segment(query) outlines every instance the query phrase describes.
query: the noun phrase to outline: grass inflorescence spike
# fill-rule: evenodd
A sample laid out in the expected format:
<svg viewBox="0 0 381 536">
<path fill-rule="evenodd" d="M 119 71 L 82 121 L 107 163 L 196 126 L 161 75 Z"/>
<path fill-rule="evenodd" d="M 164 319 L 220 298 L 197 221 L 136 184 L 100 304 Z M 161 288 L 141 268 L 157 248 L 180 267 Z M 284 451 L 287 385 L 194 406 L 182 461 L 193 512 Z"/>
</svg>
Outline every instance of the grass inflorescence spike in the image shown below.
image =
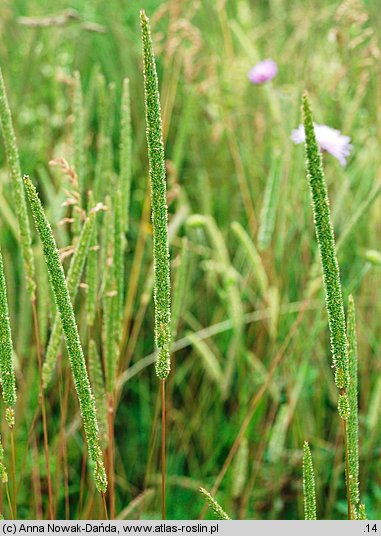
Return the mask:
<svg viewBox="0 0 381 536">
<path fill-rule="evenodd" d="M 140 13 L 143 46 L 146 125 L 149 162 L 149 170 L 151 185 L 152 207 L 153 241 L 154 275 L 155 329 L 155 340 L 159 351 L 156 363 L 156 373 L 159 378 L 166 379 L 170 371 L 170 356 L 169 352 L 171 335 L 170 322 L 170 269 L 168 235 L 168 215 L 166 195 L 166 176 L 160 102 L 156 67 L 151 38 L 149 21 L 143 9 Z"/>
<path fill-rule="evenodd" d="M 305 141 L 307 176 L 309 183 L 312 201 L 315 229 L 322 268 L 326 307 L 331 338 L 331 348 L 333 361 L 334 375 L 336 385 L 340 390 L 338 401 L 338 411 L 343 423 L 343 434 L 345 455 L 347 502 L 348 519 L 352 519 L 352 507 L 350 497 L 348 438 L 347 426 L 346 422 L 350 414 L 350 407 L 347 390 L 350 383 L 348 345 L 340 274 L 335 245 L 334 232 L 331 219 L 327 188 L 323 170 L 322 157 L 316 137 L 310 104 L 306 92 L 303 97 L 303 119 L 305 135 Z"/>
<path fill-rule="evenodd" d="M 27 288 L 32 302 L 35 298 L 35 289 L 36 291 L 34 262 L 31 241 L 31 237 L 25 197 L 23 186 L 20 162 L 12 120 L 1 69 L 0 70 L 0 121 L 2 129 L 5 149 L 11 181 L 20 234 L 20 240 L 26 278 Z"/>
<path fill-rule="evenodd" d="M 16 401 L 16 383 L 12 358 L 13 350 L 8 308 L 7 291 L 3 265 L 2 255 L 0 251 L 0 377 L 2 388 L 2 394 L 5 405 L 9 408 L 13 408 Z"/>
<path fill-rule="evenodd" d="M 120 180 L 122 215 L 122 229 L 124 234 L 128 231 L 129 223 L 129 209 L 130 205 L 132 150 L 131 115 L 130 92 L 130 88 L 129 79 L 125 78 L 123 82 L 123 88 L 121 110 L 120 141 Z"/>
<path fill-rule="evenodd" d="M 335 370 L 335 383 L 340 390 L 349 386 L 349 368 L 345 318 L 339 268 L 335 248 L 334 233 L 330 213 L 327 189 L 323 170 L 322 159 L 314 130 L 312 115 L 307 93 L 303 97 L 303 117 L 306 140 L 306 154 L 307 172 L 311 193 L 316 234 L 322 267 L 328 317 L 331 339 L 331 345 L 333 360 L 333 366 Z"/>
<path fill-rule="evenodd" d="M 77 176 L 80 194 L 83 193 L 85 186 L 85 149 L 84 142 L 85 138 L 84 117 L 83 97 L 81 83 L 80 73 L 75 70 L 74 77 L 74 88 L 73 107 L 74 123 L 73 127 L 74 157 L 74 169 Z"/>
<path fill-rule="evenodd" d="M 304 514 L 305 520 L 316 520 L 316 507 L 315 484 L 315 479 L 312 458 L 308 442 L 305 441 L 303 448 L 303 485 L 304 507 Z"/>
<path fill-rule="evenodd" d="M 357 342 L 356 326 L 355 307 L 353 296 L 351 294 L 348 300 L 347 331 L 349 355 L 349 371 L 351 380 L 348 390 L 348 397 L 350 412 L 347 422 L 348 438 L 348 461 L 349 475 L 350 497 L 352 506 L 356 511 L 360 502 L 359 485 L 359 461 L 358 440 L 359 434 L 358 411 L 358 381 L 357 377 L 358 371 Z"/>
<path fill-rule="evenodd" d="M 94 468 L 94 475 L 97 487 L 100 492 L 104 493 L 107 488 L 107 480 L 99 443 L 95 401 L 90 385 L 83 353 L 78 331 L 63 269 L 51 227 L 46 217 L 35 187 L 28 177 L 24 177 L 26 187 L 35 224 L 40 237 L 52 287 L 63 328 L 75 386 L 78 396 L 88 448 L 89 457 Z"/>
<path fill-rule="evenodd" d="M 206 500 L 209 506 L 219 520 L 231 520 L 231 519 L 209 492 L 204 489 L 205 488 L 200 487 L 200 491 Z"/>
<path fill-rule="evenodd" d="M 96 217 L 96 214 L 103 205 L 99 204 L 90 210 L 89 215 L 85 221 L 76 246 L 75 252 L 71 260 L 67 276 L 67 285 L 70 297 L 73 303 L 75 299 L 82 274 L 87 255 L 89 251 L 90 243 L 93 234 Z M 46 353 L 46 357 L 43 367 L 42 374 L 44 387 L 47 388 L 50 383 L 60 346 L 61 342 L 63 329 L 59 314 L 58 312 L 54 321 Z"/>
</svg>

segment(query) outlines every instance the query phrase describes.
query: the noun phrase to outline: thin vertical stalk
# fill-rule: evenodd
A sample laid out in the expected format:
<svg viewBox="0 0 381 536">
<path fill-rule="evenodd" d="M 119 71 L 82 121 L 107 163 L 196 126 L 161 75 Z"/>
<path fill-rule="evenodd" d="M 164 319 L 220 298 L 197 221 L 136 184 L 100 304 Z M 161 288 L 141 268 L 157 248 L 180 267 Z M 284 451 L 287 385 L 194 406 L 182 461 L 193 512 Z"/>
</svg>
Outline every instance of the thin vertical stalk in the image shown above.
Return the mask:
<svg viewBox="0 0 381 536">
<path fill-rule="evenodd" d="M 166 481 L 166 417 L 165 380 L 161 378 L 161 413 L 162 411 L 161 420 L 161 439 L 162 443 L 161 460 L 161 469 L 162 473 L 161 484 L 162 513 L 162 519 L 165 520 L 166 518 L 166 503 L 165 499 L 166 495 L 165 491 Z"/>
</svg>

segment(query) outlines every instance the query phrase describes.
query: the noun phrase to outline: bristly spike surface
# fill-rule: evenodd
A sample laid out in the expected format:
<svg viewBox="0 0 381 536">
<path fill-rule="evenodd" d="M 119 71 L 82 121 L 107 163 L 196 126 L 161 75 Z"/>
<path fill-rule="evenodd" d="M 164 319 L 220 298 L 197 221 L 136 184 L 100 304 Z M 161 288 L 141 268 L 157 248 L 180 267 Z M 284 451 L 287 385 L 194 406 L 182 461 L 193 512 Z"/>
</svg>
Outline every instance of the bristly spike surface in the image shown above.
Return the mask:
<svg viewBox="0 0 381 536">
<path fill-rule="evenodd" d="M 122 103 L 121 107 L 120 146 L 120 179 L 122 214 L 122 230 L 124 234 L 128 231 L 129 223 L 130 200 L 131 186 L 131 161 L 132 157 L 131 124 L 131 109 L 130 98 L 129 79 L 124 79 L 123 84 Z"/>
<path fill-rule="evenodd" d="M 200 487 L 200 491 L 206 500 L 209 506 L 215 514 L 218 519 L 223 520 L 231 520 L 231 519 L 228 515 L 222 508 L 219 504 L 212 496 L 209 492 L 204 489 L 205 488 Z"/>
<path fill-rule="evenodd" d="M 99 491 L 103 493 L 107 490 L 107 479 L 103 462 L 102 453 L 99 443 L 95 401 L 91 388 L 87 372 L 86 365 L 68 289 L 63 269 L 51 227 L 46 217 L 35 187 L 28 177 L 24 177 L 26 187 L 35 224 L 41 240 L 50 280 L 56 303 L 60 315 L 72 371 L 75 386 L 78 396 L 88 448 L 89 457 L 94 467 L 94 474 L 96 485 Z"/>
<path fill-rule="evenodd" d="M 358 381 L 357 377 L 358 371 L 357 342 L 356 328 L 355 307 L 354 301 L 352 295 L 350 295 L 348 301 L 347 330 L 349 357 L 349 362 L 350 384 L 348 390 L 348 398 L 350 413 L 347 420 L 348 440 L 348 462 L 349 472 L 350 494 L 351 503 L 356 509 L 360 503 L 359 485 L 359 461 L 358 438 L 359 434 L 358 411 Z"/>
<path fill-rule="evenodd" d="M 75 251 L 70 264 L 67 276 L 67 285 L 71 301 L 74 303 L 81 278 L 84 266 L 89 250 L 90 244 L 96 220 L 96 214 L 98 210 L 103 205 L 99 204 L 90 210 L 89 214 L 84 223 L 79 237 L 77 243 Z M 42 375 L 44 388 L 49 386 L 55 366 L 57 357 L 61 343 L 63 329 L 59 314 L 57 313 L 53 323 L 49 341 L 46 351 L 46 355 L 42 371 Z"/>
<path fill-rule="evenodd" d="M 161 379 L 166 379 L 170 371 L 170 341 L 171 337 L 170 318 L 170 266 L 168 236 L 168 213 L 166 195 L 166 179 L 164 149 L 162 132 L 161 111 L 158 84 L 158 80 L 148 18 L 142 9 L 140 13 L 143 48 L 145 99 L 147 136 L 152 203 L 153 243 L 154 275 L 155 327 L 155 341 L 159 351 L 156 363 L 156 374 Z"/>
<path fill-rule="evenodd" d="M 331 221 L 327 190 L 322 163 L 322 159 L 314 130 L 312 114 L 307 94 L 303 95 L 303 119 L 306 137 L 306 156 L 307 172 L 311 193 L 315 227 L 322 268 L 328 318 L 331 337 L 331 347 L 335 372 L 335 383 L 339 389 L 347 388 L 349 384 L 349 370 L 348 351 L 344 310 L 339 268 L 336 255 L 333 227 Z"/>
<path fill-rule="evenodd" d="M 5 151 L 8 164 L 12 187 L 20 234 L 20 242 L 24 265 L 28 292 L 32 301 L 35 299 L 35 289 L 36 291 L 34 262 L 31 241 L 31 236 L 24 191 L 19 156 L 12 121 L 11 113 L 8 102 L 2 73 L 0 68 L 0 121 L 3 133 Z"/>
<path fill-rule="evenodd" d="M 9 318 L 6 283 L 4 273 L 2 256 L 0 251 L 0 375 L 3 399 L 7 407 L 11 408 L 15 405 L 16 399 L 16 383 L 12 358 L 12 339 Z"/>
<path fill-rule="evenodd" d="M 305 520 L 316 520 L 316 507 L 315 484 L 315 480 L 313 467 L 312 458 L 308 442 L 305 441 L 303 448 L 303 485 L 304 507 L 304 512 Z"/>
</svg>

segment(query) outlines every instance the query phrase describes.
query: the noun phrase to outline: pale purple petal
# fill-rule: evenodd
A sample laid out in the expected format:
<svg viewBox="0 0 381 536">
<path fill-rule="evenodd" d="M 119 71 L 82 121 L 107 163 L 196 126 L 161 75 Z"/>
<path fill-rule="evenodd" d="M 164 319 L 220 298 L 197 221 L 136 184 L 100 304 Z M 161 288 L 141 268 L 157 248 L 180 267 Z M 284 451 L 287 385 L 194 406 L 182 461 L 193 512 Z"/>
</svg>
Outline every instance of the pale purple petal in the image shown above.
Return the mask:
<svg viewBox="0 0 381 536">
<path fill-rule="evenodd" d="M 319 125 L 314 123 L 315 135 L 321 152 L 326 151 L 336 158 L 342 166 L 346 166 L 346 159 L 350 154 L 353 147 L 350 142 L 351 141 L 350 137 L 341 134 L 339 130 L 334 129 L 325 125 Z M 291 136 L 292 141 L 297 144 L 301 143 L 305 141 L 304 125 L 300 125 L 298 128 L 292 131 Z"/>
<path fill-rule="evenodd" d="M 271 80 L 275 77 L 278 71 L 277 65 L 272 59 L 267 59 L 260 62 L 253 67 L 248 73 L 248 77 L 251 82 L 255 84 L 261 84 Z"/>
</svg>

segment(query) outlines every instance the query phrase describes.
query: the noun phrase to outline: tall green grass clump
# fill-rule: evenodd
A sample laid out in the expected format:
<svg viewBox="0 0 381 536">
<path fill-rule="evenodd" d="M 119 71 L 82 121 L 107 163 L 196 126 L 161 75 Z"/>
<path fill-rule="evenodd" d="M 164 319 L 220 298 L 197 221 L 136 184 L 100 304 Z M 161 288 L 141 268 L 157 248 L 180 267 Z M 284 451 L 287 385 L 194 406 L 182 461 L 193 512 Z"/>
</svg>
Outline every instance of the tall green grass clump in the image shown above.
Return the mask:
<svg viewBox="0 0 381 536">
<path fill-rule="evenodd" d="M 153 237 L 154 281 L 155 321 L 155 339 L 159 352 L 156 363 L 156 374 L 161 379 L 166 379 L 170 371 L 170 356 L 169 352 L 171 335 L 170 326 L 170 269 L 168 235 L 168 216 L 166 194 L 166 179 L 164 149 L 162 130 L 161 113 L 157 74 L 148 19 L 143 10 L 140 12 L 143 47 L 146 124 L 149 164 L 149 171 L 151 186 Z"/>
<path fill-rule="evenodd" d="M 94 467 L 94 475 L 97 488 L 100 492 L 105 493 L 107 488 L 107 480 L 99 443 L 95 401 L 91 389 L 81 344 L 68 289 L 64 273 L 51 227 L 46 217 L 36 190 L 28 177 L 24 177 L 25 183 L 35 224 L 40 237 L 52 287 L 56 303 L 60 316 L 65 337 L 75 386 L 78 396 L 85 432 L 90 460 Z"/>
<path fill-rule="evenodd" d="M 31 237 L 24 191 L 19 157 L 12 120 L 1 69 L 0 70 L 0 119 L 4 142 L 6 156 L 8 164 L 12 188 L 15 207 L 18 221 L 20 236 L 20 242 L 25 271 L 27 288 L 32 302 L 35 298 L 35 292 L 36 288 L 34 262 L 31 244 Z"/>
<path fill-rule="evenodd" d="M 304 507 L 304 516 L 305 520 L 316 520 L 316 506 L 315 483 L 315 479 L 312 458 L 308 442 L 305 441 L 303 448 L 303 485 Z"/>
</svg>

